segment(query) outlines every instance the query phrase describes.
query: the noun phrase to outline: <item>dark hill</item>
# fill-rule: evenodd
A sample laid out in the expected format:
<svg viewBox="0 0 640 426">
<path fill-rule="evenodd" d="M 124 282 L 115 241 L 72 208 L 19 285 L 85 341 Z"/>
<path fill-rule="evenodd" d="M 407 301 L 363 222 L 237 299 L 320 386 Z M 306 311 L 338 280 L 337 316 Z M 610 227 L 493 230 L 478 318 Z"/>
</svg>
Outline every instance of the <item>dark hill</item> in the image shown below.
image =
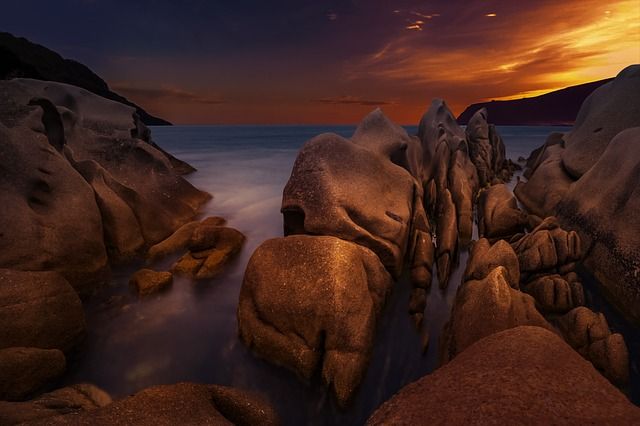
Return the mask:
<svg viewBox="0 0 640 426">
<path fill-rule="evenodd" d="M 473 104 L 467 107 L 457 119 L 459 124 L 467 124 L 468 121 L 477 110 L 483 107 L 487 108 L 489 120 L 493 123 L 499 125 L 572 125 L 585 98 L 600 86 L 612 80 L 611 78 L 574 86 L 551 92 L 535 97 L 503 101 L 494 101 Z"/>
<path fill-rule="evenodd" d="M 24 38 L 19 38 L 5 32 L 0 32 L 0 81 L 19 77 L 60 82 L 80 87 L 103 97 L 134 107 L 144 123 L 148 125 L 171 125 L 168 121 L 152 116 L 137 105 L 131 102 L 124 97 L 110 90 L 106 82 L 84 65 L 73 60 L 63 58 L 58 54 L 40 45 L 31 42 Z"/>
</svg>

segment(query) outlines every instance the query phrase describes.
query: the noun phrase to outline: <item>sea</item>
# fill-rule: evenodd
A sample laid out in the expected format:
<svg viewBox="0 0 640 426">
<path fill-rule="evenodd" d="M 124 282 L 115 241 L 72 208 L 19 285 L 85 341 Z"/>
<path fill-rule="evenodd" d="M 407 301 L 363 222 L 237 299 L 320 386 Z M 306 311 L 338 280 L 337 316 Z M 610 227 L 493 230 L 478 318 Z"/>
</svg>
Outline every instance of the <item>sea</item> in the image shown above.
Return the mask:
<svg viewBox="0 0 640 426">
<path fill-rule="evenodd" d="M 236 312 L 244 271 L 251 254 L 264 240 L 284 235 L 280 207 L 282 194 L 298 151 L 306 141 L 321 133 L 332 132 L 347 137 L 353 134 L 356 126 L 169 126 L 151 128 L 153 140 L 165 150 L 195 167 L 197 171 L 186 178 L 195 186 L 212 194 L 214 198 L 203 208 L 202 217 L 221 216 L 248 237 L 244 248 L 219 277 L 197 283 L 176 276 L 172 289 L 157 296 L 139 300 L 128 286 L 129 276 L 144 264 L 139 262 L 117 268 L 110 283 L 86 303 L 88 336 L 77 357 L 70 362 L 64 383 L 94 383 L 118 399 L 149 386 L 187 381 L 225 385 L 253 391 L 271 402 L 286 425 L 362 425 L 376 408 L 407 384 L 433 371 L 438 365 L 438 341 L 447 319 L 469 253 L 462 252 L 447 289 L 441 290 L 434 279 L 428 298 L 424 326 L 429 335 L 429 349 L 423 354 L 422 335 L 417 331 L 407 312 L 411 284 L 405 274 L 396 283 L 378 324 L 372 356 L 364 379 L 351 405 L 346 410 L 340 410 L 317 376 L 306 383 L 287 370 L 273 365 L 252 354 L 238 339 Z M 627 393 L 637 405 L 640 401 L 638 365 L 640 346 L 639 331 L 630 326 L 600 295 L 594 279 L 584 276 L 588 305 L 606 314 L 611 327 L 625 336 L 630 352 L 632 383 Z M 569 131 L 568 127 L 518 126 L 497 126 L 506 146 L 507 157 L 516 161 L 544 143 L 548 134 L 555 131 Z M 169 269 L 177 256 L 152 266 L 158 269 Z M 408 134 L 416 134 L 417 126 L 407 126 Z"/>
</svg>

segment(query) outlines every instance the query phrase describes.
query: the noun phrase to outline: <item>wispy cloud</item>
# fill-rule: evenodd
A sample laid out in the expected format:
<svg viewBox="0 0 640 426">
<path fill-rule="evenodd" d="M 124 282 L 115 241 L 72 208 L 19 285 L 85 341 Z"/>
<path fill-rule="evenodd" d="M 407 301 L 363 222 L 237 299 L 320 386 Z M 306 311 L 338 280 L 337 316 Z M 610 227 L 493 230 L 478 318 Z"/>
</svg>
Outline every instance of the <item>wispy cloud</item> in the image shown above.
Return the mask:
<svg viewBox="0 0 640 426">
<path fill-rule="evenodd" d="M 315 103 L 330 104 L 357 105 L 366 106 L 374 106 L 393 105 L 396 103 L 392 101 L 380 100 L 375 100 L 363 99 L 359 97 L 351 96 L 341 96 L 337 97 L 331 97 L 325 98 L 313 99 L 310 101 Z"/>
</svg>

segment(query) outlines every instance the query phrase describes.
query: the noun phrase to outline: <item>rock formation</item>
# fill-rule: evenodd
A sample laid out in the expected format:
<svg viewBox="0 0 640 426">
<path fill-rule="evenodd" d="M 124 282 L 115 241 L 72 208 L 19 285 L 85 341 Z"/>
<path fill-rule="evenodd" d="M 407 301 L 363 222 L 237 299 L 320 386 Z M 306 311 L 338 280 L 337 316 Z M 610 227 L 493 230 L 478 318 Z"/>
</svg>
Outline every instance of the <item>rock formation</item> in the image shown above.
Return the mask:
<svg viewBox="0 0 640 426">
<path fill-rule="evenodd" d="M 629 230 L 640 229 L 637 212 L 640 205 L 637 188 L 640 151 L 637 147 L 640 140 L 640 98 L 635 95 L 640 89 L 640 65 L 632 65 L 621 71 L 615 79 L 595 90 L 583 103 L 573 129 L 566 134 L 552 134 L 544 146 L 534 151 L 528 160 L 526 174 L 528 181 L 517 185 L 516 194 L 526 208 L 539 216 L 555 215 L 565 227 L 578 232 L 583 242 L 585 255 L 584 264 L 595 276 L 602 285 L 604 292 L 624 313 L 626 317 L 635 322 L 639 322 L 640 290 L 640 255 L 637 249 L 640 245 L 638 233 Z"/>
<path fill-rule="evenodd" d="M 640 422 L 640 409 L 629 402 L 625 396 L 605 379 L 555 334 L 539 327 L 521 326 L 488 336 L 472 345 L 445 366 L 405 387 L 376 411 L 368 420 L 367 425 L 489 424 L 547 424 L 557 421 L 566 424 L 636 424 Z"/>
<path fill-rule="evenodd" d="M 211 196 L 196 189 L 179 175 L 192 169 L 152 144 L 148 130 L 137 117 L 133 108 L 103 98 L 82 89 L 64 84 L 23 79 L 0 82 L 0 161 L 3 172 L 0 176 L 0 199 L 5 208 L 0 220 L 0 266 L 23 270 L 54 270 L 59 272 L 82 294 L 90 293 L 96 283 L 104 280 L 111 262 L 129 260 L 165 238 L 195 215 L 199 207 Z"/>
</svg>

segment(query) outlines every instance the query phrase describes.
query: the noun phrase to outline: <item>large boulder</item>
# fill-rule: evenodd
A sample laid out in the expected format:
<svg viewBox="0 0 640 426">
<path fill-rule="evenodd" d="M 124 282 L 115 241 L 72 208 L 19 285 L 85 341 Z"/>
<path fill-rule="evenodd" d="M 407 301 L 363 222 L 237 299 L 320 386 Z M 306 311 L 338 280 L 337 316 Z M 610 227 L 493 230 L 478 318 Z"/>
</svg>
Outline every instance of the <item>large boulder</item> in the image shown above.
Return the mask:
<svg viewBox="0 0 640 426">
<path fill-rule="evenodd" d="M 0 424 L 6 425 L 21 424 L 35 422 L 48 425 L 53 416 L 70 415 L 69 419 L 80 413 L 96 409 L 111 404 L 112 399 L 105 391 L 91 384 L 76 384 L 43 394 L 32 400 L 23 402 L 12 402 L 0 401 Z"/>
<path fill-rule="evenodd" d="M 480 186 L 484 187 L 491 184 L 495 176 L 493 155 L 494 149 L 489 133 L 489 125 L 487 122 L 487 113 L 486 108 L 481 108 L 472 116 L 467 125 L 465 130 L 469 147 L 469 155 L 477 170 Z"/>
<path fill-rule="evenodd" d="M 487 188 L 480 192 L 478 203 L 478 232 L 481 237 L 485 237 L 491 240 L 502 239 L 508 239 L 517 234 L 524 232 L 525 225 L 527 224 L 527 214 L 521 211 L 518 207 L 516 199 L 505 184 L 497 184 Z"/>
<path fill-rule="evenodd" d="M 3 233 L 0 237 L 0 266 L 24 270 L 55 270 L 60 272 L 82 293 L 89 292 L 96 282 L 104 279 L 108 268 L 107 257 L 113 261 L 127 260 L 141 253 L 145 248 L 162 240 L 195 215 L 198 209 L 211 196 L 196 189 L 181 177 L 182 168 L 152 142 L 149 131 L 136 116 L 133 108 L 95 95 L 83 89 L 65 84 L 25 79 L 16 79 L 0 82 L 0 199 L 5 208 L 0 223 Z"/>
<path fill-rule="evenodd" d="M 466 247 L 470 242 L 473 234 L 474 204 L 479 185 L 476 169 L 474 165 L 469 158 L 468 153 L 463 150 L 456 150 L 451 157 L 451 163 L 449 171 L 449 180 L 448 184 L 456 209 L 457 216 L 458 236 L 459 242 L 462 247 Z"/>
<path fill-rule="evenodd" d="M 616 425 L 640 423 L 640 410 L 556 335 L 539 327 L 522 326 L 491 335 L 475 343 L 445 366 L 407 386 L 379 408 L 368 420 L 368 425 L 495 424 L 607 424 Z"/>
<path fill-rule="evenodd" d="M 282 204 L 285 235 L 298 234 L 330 235 L 365 246 L 377 254 L 387 269 L 396 277 L 400 275 L 407 252 L 414 212 L 414 198 L 423 194 L 418 181 L 404 167 L 406 160 L 393 162 L 407 153 L 407 133 L 382 119 L 380 113 L 374 111 L 358 128 L 351 140 L 332 134 L 325 134 L 315 137 L 304 145 L 297 157 L 290 177 L 284 189 Z M 387 135 L 389 139 L 383 138 L 379 135 Z"/>
<path fill-rule="evenodd" d="M 454 302 L 449 322 L 446 324 L 441 343 L 441 362 L 447 362 L 463 351 L 472 344 L 486 336 L 508 329 L 524 325 L 529 325 L 553 329 L 536 309 L 534 299 L 530 296 L 512 288 L 509 284 L 508 272 L 504 267 L 498 266 L 483 279 L 466 281 L 458 289 Z"/>
<path fill-rule="evenodd" d="M 74 290 L 62 276 L 55 272 L 28 272 L 0 269 L 0 348 L 21 347 L 31 347 L 47 349 L 59 349 L 68 353 L 84 338 L 86 326 L 83 308 L 80 299 Z"/>
<path fill-rule="evenodd" d="M 584 241 L 586 255 L 584 263 L 603 285 L 605 292 L 616 305 L 633 321 L 640 324 L 640 214 L 640 191 L 637 186 L 640 181 L 640 126 L 620 132 L 608 145 L 600 158 L 570 189 L 558 207 L 558 215 L 564 226 L 577 231 Z"/>
<path fill-rule="evenodd" d="M 287 368 L 308 380 L 320 369 L 323 381 L 331 387 L 340 405 L 344 406 L 352 397 L 364 374 L 370 355 L 376 323 L 392 283 L 391 278 L 375 254 L 365 247 L 329 236 L 315 236 L 298 235 L 268 240 L 258 247 L 252 256 L 246 270 L 240 296 L 238 311 L 239 333 L 244 343 L 269 361 Z"/>
<path fill-rule="evenodd" d="M 66 366 L 66 360 L 64 354 L 59 349 L 48 349 L 16 347 L 12 348 L 0 349 L 0 400 L 21 400 L 33 394 L 47 384 L 61 376 Z"/>
<path fill-rule="evenodd" d="M 640 126 L 640 99 L 637 95 L 640 91 L 640 65 L 631 65 L 623 70 L 610 82 L 597 88 L 584 100 L 572 129 L 564 138 L 566 148 L 562 156 L 563 166 L 571 176 L 577 179 L 586 173 L 601 157 L 612 139 L 622 131 L 629 128 Z"/>
<path fill-rule="evenodd" d="M 178 383 L 178 384 L 154 386 L 143 390 L 134 395 L 93 410 L 86 410 L 73 414 L 46 418 L 28 423 L 35 425 L 130 425 L 152 426 L 185 424 L 200 425 L 234 425 L 243 426 L 258 425 L 272 426 L 280 423 L 277 413 L 263 398 L 254 394 L 223 386 L 188 383 Z"/>
</svg>

